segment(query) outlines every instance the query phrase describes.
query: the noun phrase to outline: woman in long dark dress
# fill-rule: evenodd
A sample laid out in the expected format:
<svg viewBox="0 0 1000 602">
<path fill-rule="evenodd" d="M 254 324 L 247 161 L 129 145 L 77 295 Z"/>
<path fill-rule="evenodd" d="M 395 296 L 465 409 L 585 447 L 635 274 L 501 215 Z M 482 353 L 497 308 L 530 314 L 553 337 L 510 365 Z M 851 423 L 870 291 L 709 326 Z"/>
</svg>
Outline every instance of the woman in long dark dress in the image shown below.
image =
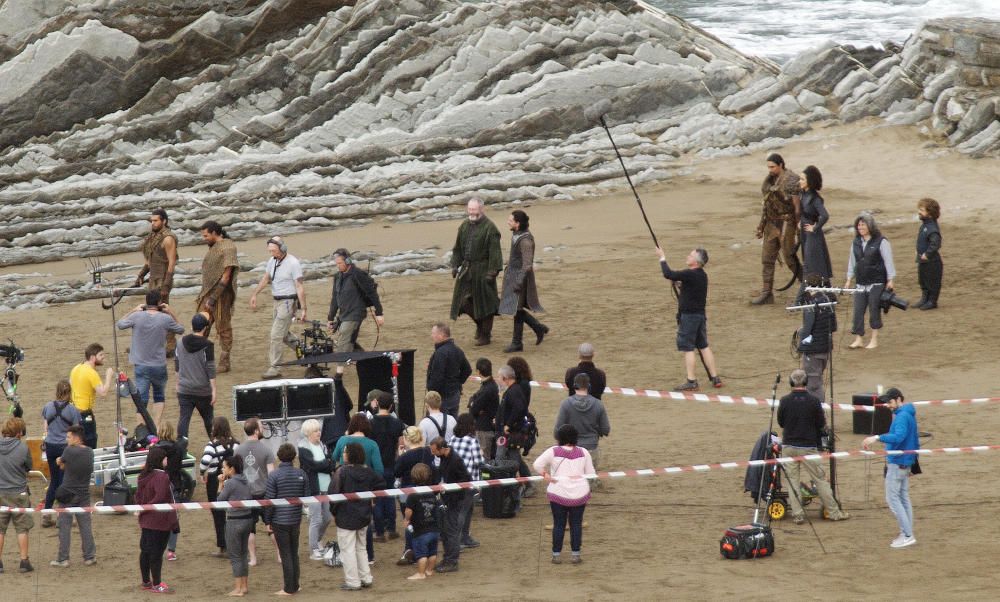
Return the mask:
<svg viewBox="0 0 1000 602">
<path fill-rule="evenodd" d="M 800 222 L 803 257 L 803 283 L 806 275 L 815 274 L 821 277 L 824 284 L 829 284 L 832 277 L 832 265 L 824 234 L 823 227 L 830 217 L 819 192 L 822 188 L 822 177 L 820 171 L 811 165 L 805 168 L 798 183 L 803 192 L 800 197 L 801 214 Z"/>
</svg>

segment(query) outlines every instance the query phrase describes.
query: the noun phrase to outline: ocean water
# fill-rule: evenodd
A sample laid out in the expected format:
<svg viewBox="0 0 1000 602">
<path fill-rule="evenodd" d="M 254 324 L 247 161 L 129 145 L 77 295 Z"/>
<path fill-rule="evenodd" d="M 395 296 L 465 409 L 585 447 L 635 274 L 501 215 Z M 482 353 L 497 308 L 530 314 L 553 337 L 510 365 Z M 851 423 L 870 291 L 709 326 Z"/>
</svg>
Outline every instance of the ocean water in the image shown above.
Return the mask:
<svg viewBox="0 0 1000 602">
<path fill-rule="evenodd" d="M 1000 0 L 645 0 L 650 4 L 698 25 L 744 53 L 766 57 L 781 63 L 800 52 L 827 40 L 859 46 L 879 46 L 886 40 L 902 43 L 924 20 L 949 16 L 993 18 L 1000 20 Z"/>
</svg>

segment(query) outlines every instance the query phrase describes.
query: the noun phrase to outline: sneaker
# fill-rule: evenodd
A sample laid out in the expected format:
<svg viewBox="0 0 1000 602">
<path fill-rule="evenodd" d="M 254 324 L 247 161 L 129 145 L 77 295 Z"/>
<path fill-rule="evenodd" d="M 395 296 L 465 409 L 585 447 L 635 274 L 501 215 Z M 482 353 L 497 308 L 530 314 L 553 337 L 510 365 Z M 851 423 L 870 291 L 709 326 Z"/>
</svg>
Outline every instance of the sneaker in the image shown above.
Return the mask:
<svg viewBox="0 0 1000 602">
<path fill-rule="evenodd" d="M 261 374 L 261 378 L 265 380 L 276 379 L 280 379 L 282 376 L 281 372 L 268 370 Z"/>
<path fill-rule="evenodd" d="M 902 532 L 897 535 L 897 537 L 893 539 L 891 543 L 891 547 L 898 547 L 906 537 Z"/>
<path fill-rule="evenodd" d="M 324 560 L 324 552 L 319 549 L 313 549 L 310 555 L 310 560 L 319 561 Z"/>
<path fill-rule="evenodd" d="M 578 554 L 573 554 L 571 558 L 571 564 L 578 564 L 582 563 L 582 557 Z"/>
<path fill-rule="evenodd" d="M 714 388 L 720 388 L 723 386 L 723 382 L 719 376 L 715 376 L 711 378 L 711 382 L 712 382 Z"/>
<path fill-rule="evenodd" d="M 469 538 L 461 542 L 461 549 L 475 548 L 479 548 L 481 544 L 476 540 L 470 537 Z"/>
<path fill-rule="evenodd" d="M 804 524 L 806 521 L 804 514 L 797 514 L 792 516 L 792 520 L 794 524 L 799 525 Z"/>
<path fill-rule="evenodd" d="M 85 559 L 83 563 L 84 563 L 85 566 L 92 566 L 97 564 L 97 559 L 95 558 L 91 558 L 89 559 Z"/>
<path fill-rule="evenodd" d="M 150 593 L 168 594 L 172 594 L 173 590 L 165 583 L 161 582 L 161 583 L 157 585 L 152 585 L 149 589 Z"/>
<path fill-rule="evenodd" d="M 66 560 L 54 560 L 50 561 L 50 566 L 55 567 L 64 568 L 68 568 L 70 565 L 68 559 Z"/>
<path fill-rule="evenodd" d="M 361 585 L 362 588 L 365 589 L 371 588 L 373 586 L 373 582 L 371 581 L 369 582 L 362 582 Z"/>
<path fill-rule="evenodd" d="M 842 521 L 850 519 L 850 514 L 845 511 L 841 511 L 834 514 L 830 514 L 828 520 L 833 521 Z"/>
<path fill-rule="evenodd" d="M 683 383 L 674 388 L 674 391 L 680 392 L 689 391 L 695 391 L 699 389 L 699 386 L 697 380 L 692 380 L 688 379 Z"/>
<path fill-rule="evenodd" d="M 144 590 L 148 591 L 152 589 L 154 585 L 150 582 L 143 582 L 141 585 L 141 589 Z"/>
<path fill-rule="evenodd" d="M 903 536 L 903 539 L 897 543 L 895 540 L 890 545 L 890 547 L 895 548 L 904 548 L 913 545 L 917 542 L 915 536 Z"/>
<path fill-rule="evenodd" d="M 551 560 L 552 564 L 560 565 L 562 562 L 561 556 L 557 554 L 553 554 Z"/>
<path fill-rule="evenodd" d="M 20 564 L 18 570 L 19 573 L 25 573 L 32 572 L 34 569 L 31 564 L 29 559 L 20 560 Z"/>
<path fill-rule="evenodd" d="M 362 589 L 361 585 L 355 586 L 350 585 L 346 583 L 342 583 L 339 589 L 343 591 L 359 591 Z"/>
<path fill-rule="evenodd" d="M 175 561 L 177 560 L 177 556 L 175 552 L 173 551 L 167 551 L 166 554 L 166 560 L 169 561 Z"/>
</svg>

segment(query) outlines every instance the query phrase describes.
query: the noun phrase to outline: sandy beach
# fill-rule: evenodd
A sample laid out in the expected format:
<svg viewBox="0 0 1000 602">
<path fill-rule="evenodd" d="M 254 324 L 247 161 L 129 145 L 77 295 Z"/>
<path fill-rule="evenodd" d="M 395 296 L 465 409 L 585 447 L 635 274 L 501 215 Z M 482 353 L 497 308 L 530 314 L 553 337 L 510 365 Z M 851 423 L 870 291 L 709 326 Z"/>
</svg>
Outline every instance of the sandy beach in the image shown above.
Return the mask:
<svg viewBox="0 0 1000 602">
<path fill-rule="evenodd" d="M 776 522 L 777 556 L 763 561 L 726 561 L 717 552 L 723 529 L 750 519 L 752 501 L 743 490 L 743 470 L 614 480 L 587 505 L 582 566 L 549 564 L 550 513 L 543 494 L 529 500 L 516 520 L 488 520 L 477 511 L 471 532 L 484 546 L 462 553 L 460 572 L 417 584 L 405 580 L 411 569 L 396 566 L 400 543 L 376 544 L 375 587 L 358 598 L 549 600 L 660 599 L 993 599 L 995 561 L 1000 545 L 988 536 L 995 499 L 989 492 L 1000 454 L 928 456 L 912 486 L 918 545 L 904 550 L 888 549 L 897 527 L 883 500 L 882 460 L 849 460 L 838 464 L 839 496 L 852 518 L 844 524 L 823 522 L 811 507 L 816 536 L 807 525 Z M 835 355 L 837 402 L 882 385 L 899 387 L 910 400 L 997 395 L 993 369 L 1000 357 L 991 323 L 995 315 L 997 209 L 993 193 L 1000 185 L 997 160 L 975 160 L 929 144 L 910 127 L 886 127 L 874 120 L 813 131 L 779 149 L 793 171 L 814 163 L 824 174 L 826 206 L 832 217 L 826 231 L 837 285 L 845 274 L 853 219 L 860 210 L 873 210 L 895 252 L 897 293 L 913 302 L 920 297 L 913 257 L 917 199 L 929 195 L 942 203 L 944 286 L 938 311 L 890 311 L 877 350 L 849 350 L 849 307 L 841 305 Z M 674 348 L 674 303 L 631 193 L 620 187 L 601 197 L 525 204 L 538 245 L 537 277 L 551 335 L 523 352 L 538 380 L 557 381 L 576 360 L 576 345 L 590 340 L 610 385 L 667 390 L 683 380 L 681 358 Z M 640 191 L 651 221 L 673 267 L 696 245 L 710 253 L 709 336 L 728 395 L 768 396 L 776 371 L 786 376 L 796 366 L 787 341 L 801 318 L 782 309 L 795 297 L 791 291 L 778 294 L 775 306 L 752 307 L 747 303 L 760 282 L 760 245 L 754 238 L 765 152 L 708 161 L 685 157 L 689 174 Z M 601 445 L 605 470 L 645 468 L 745 459 L 769 417 L 764 408 L 606 395 L 613 433 Z M 13 532 L 9 533 L 0 585 L 7 599 L 57 599 L 70 590 L 109 600 L 140 599 L 137 561 L 139 530 L 132 516 L 95 517 L 99 564 L 84 568 L 75 533 L 69 570 L 48 567 L 56 552 L 56 530 L 37 527 L 30 533 L 34 574 L 17 575 Z M 112 349 L 111 316 L 93 301 L 0 315 L 0 338 L 12 338 L 27 351 L 20 385 L 30 436 L 41 434 L 40 409 L 92 341 Z M 386 318 L 378 348 L 417 348 L 415 390 L 422 397 L 431 323 L 448 317 L 452 280 L 444 272 L 380 279 Z M 361 228 L 289 236 L 291 253 L 315 259 L 338 247 L 386 253 L 437 246 L 442 254 L 453 244 L 457 220 L 403 224 L 376 222 Z M 213 532 L 207 511 L 183 512 L 177 562 L 165 563 L 164 578 L 182 599 L 217 599 L 232 586 L 228 561 L 211 557 Z M 237 299 L 233 372 L 220 376 L 218 413 L 231 417 L 231 386 L 257 380 L 263 368 L 271 312 L 250 310 L 245 288 Z M 999 405 L 919 407 L 919 429 L 931 433 L 927 448 L 996 443 Z M 342 571 L 309 560 L 302 543 L 302 600 L 327 599 L 343 579 Z M 471 361 L 482 355 L 502 364 L 512 321 L 498 318 L 491 347 L 473 348 L 474 325 L 463 317 L 452 330 Z M 280 587 L 280 569 L 267 542 L 250 577 L 251 598 L 262 600 Z M 531 403 L 543 435 L 532 457 L 548 446 L 561 392 L 535 389 Z M 83 277 L 84 260 L 70 260 L 6 270 Z M 330 281 L 308 284 L 310 317 L 325 319 Z M 862 436 L 851 434 L 849 412 L 836 414 L 839 449 L 859 449 Z M 111 401 L 96 406 L 102 443 L 113 440 Z M 265 257 L 264 238 L 238 242 L 240 251 L 258 262 Z M 489 208 L 487 215 L 502 228 L 505 255 L 511 238 L 503 227 L 509 208 Z M 172 305 L 187 324 L 195 299 L 179 296 Z M 359 337 L 366 348 L 374 339 L 374 326 L 368 320 Z M 177 399 L 169 394 L 164 416 L 177 420 Z M 202 450 L 204 433 L 192 427 L 192 450 Z M 183 247 L 181 258 L 201 257 L 205 247 Z M 128 337 L 121 337 L 120 360 L 125 365 Z M 33 484 L 33 501 L 41 500 L 41 484 Z M 101 258 L 136 262 L 137 255 Z"/>
</svg>

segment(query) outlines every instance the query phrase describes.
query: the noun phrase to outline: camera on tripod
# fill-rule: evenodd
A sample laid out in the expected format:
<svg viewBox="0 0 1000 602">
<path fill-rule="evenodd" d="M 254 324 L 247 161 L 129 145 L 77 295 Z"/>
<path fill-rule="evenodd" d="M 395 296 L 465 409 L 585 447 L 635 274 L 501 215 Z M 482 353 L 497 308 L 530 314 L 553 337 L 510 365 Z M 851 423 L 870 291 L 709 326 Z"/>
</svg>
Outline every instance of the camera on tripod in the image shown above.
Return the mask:
<svg viewBox="0 0 1000 602">
<path fill-rule="evenodd" d="M 0 380 L 0 384 L 4 394 L 8 401 L 9 405 L 8 413 L 16 417 L 23 417 L 23 410 L 20 404 L 17 392 L 17 388 L 19 377 L 15 367 L 18 362 L 23 362 L 25 357 L 23 349 L 16 346 L 12 340 L 7 344 L 0 345 L 0 357 L 4 358 L 7 365 Z"/>
<path fill-rule="evenodd" d="M 317 320 L 312 320 L 308 328 L 302 331 L 302 339 L 296 339 L 294 345 L 297 359 L 313 356 L 331 353 L 333 352 L 333 342 L 325 330 L 321 321 Z"/>
<path fill-rule="evenodd" d="M 19 362 L 23 362 L 25 357 L 23 349 L 19 348 L 12 341 L 8 344 L 4 344 L 0 345 L 0 357 L 5 358 L 6 363 L 11 366 L 15 365 Z"/>
</svg>

